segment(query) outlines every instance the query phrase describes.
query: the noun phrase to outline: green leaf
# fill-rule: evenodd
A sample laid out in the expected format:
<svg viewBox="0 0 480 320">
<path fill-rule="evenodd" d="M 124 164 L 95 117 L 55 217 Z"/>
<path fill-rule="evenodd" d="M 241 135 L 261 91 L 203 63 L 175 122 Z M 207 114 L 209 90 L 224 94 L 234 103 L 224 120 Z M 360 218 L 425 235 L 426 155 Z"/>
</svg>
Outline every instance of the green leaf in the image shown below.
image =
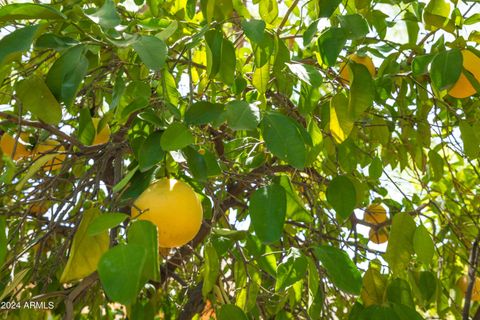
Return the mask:
<svg viewBox="0 0 480 320">
<path fill-rule="evenodd" d="M 92 220 L 87 229 L 87 236 L 94 236 L 102 233 L 117 226 L 128 218 L 129 216 L 123 213 L 106 213 L 97 216 Z"/>
<path fill-rule="evenodd" d="M 5 5 L 0 8 L 0 22 L 10 21 L 15 20 L 38 19 L 54 20 L 55 19 L 66 19 L 66 16 L 57 10 L 52 7 L 48 5 L 43 4 L 25 3 L 17 3 L 15 4 L 11 4 Z"/>
<path fill-rule="evenodd" d="M 202 295 L 205 296 L 212 291 L 217 281 L 218 276 L 220 273 L 220 261 L 216 251 L 212 244 L 207 244 L 204 249 L 204 257 L 205 259 L 203 276 Z"/>
<path fill-rule="evenodd" d="M 414 58 L 412 64 L 412 74 L 415 76 L 419 76 L 423 75 L 428 74 L 429 71 L 428 68 L 431 62 L 434 57 L 433 55 L 419 55 Z"/>
<path fill-rule="evenodd" d="M 278 180 L 279 185 L 283 187 L 286 193 L 286 216 L 291 219 L 297 221 L 312 222 L 312 217 L 310 213 L 306 210 L 304 205 L 301 199 L 293 187 L 289 177 L 286 175 L 281 175 Z"/>
<path fill-rule="evenodd" d="M 263 41 L 260 43 L 252 43 L 252 50 L 253 48 L 255 67 L 259 68 L 270 62 L 272 55 L 274 55 L 276 47 L 275 46 L 275 40 L 273 36 L 269 33 L 265 33 Z"/>
<path fill-rule="evenodd" d="M 260 118 L 260 113 L 259 109 L 256 105 L 248 103 L 244 101 L 232 101 L 227 104 L 226 108 L 226 112 L 227 122 L 230 128 L 234 130 L 255 130 L 259 124 Z"/>
<path fill-rule="evenodd" d="M 433 58 L 430 69 L 430 73 L 431 79 L 434 85 L 439 91 L 448 89 L 453 86 L 460 76 L 463 69 L 463 58 L 460 49 L 453 49 L 448 51 L 443 51 L 439 53 Z"/>
<path fill-rule="evenodd" d="M 375 157 L 372 161 L 369 167 L 369 177 L 373 179 L 378 179 L 382 176 L 383 170 L 383 165 L 381 160 L 379 157 Z"/>
<path fill-rule="evenodd" d="M 232 304 L 226 304 L 222 305 L 217 314 L 218 320 L 248 320 L 248 318 L 243 311 L 243 310 L 236 306 Z"/>
<path fill-rule="evenodd" d="M 421 294 L 425 302 L 430 302 L 434 297 L 436 290 L 437 284 L 437 280 L 435 276 L 432 272 L 428 271 L 422 271 L 420 273 L 418 285 Z"/>
<path fill-rule="evenodd" d="M 218 28 L 216 29 L 207 31 L 205 34 L 205 39 L 207 47 L 206 46 L 207 66 L 207 74 L 210 79 L 214 78 L 220 70 L 221 66 L 222 47 L 224 38 L 222 30 Z"/>
<path fill-rule="evenodd" d="M 345 176 L 338 176 L 329 182 L 326 192 L 326 197 L 328 202 L 333 208 L 339 216 L 345 219 L 349 217 L 352 214 L 356 204 L 356 192 L 355 187 L 351 180 Z"/>
<path fill-rule="evenodd" d="M 330 102 L 330 131 L 336 143 L 339 144 L 343 143 L 348 137 L 352 130 L 354 125 L 354 120 L 351 113 L 349 109 L 349 102 L 346 96 L 342 93 L 338 93 L 337 95 L 333 96 Z"/>
<path fill-rule="evenodd" d="M 194 178 L 199 181 L 206 181 L 208 177 L 208 169 L 207 162 L 204 156 L 200 155 L 195 149 L 191 147 L 186 147 L 188 148 L 183 149 L 183 153 L 187 161 L 188 167 Z"/>
<path fill-rule="evenodd" d="M 136 166 L 135 168 L 131 170 L 114 186 L 112 190 L 114 193 L 118 192 L 124 188 L 132 178 L 138 169 L 140 167 Z"/>
<path fill-rule="evenodd" d="M 347 253 L 335 247 L 329 246 L 317 246 L 314 250 L 316 256 L 320 261 L 325 269 L 329 278 L 336 287 L 345 292 L 358 295 L 360 293 L 362 286 L 362 280 L 361 273 L 349 257 Z"/>
<path fill-rule="evenodd" d="M 127 236 L 127 241 L 129 245 L 137 245 L 141 247 L 145 250 L 145 262 L 142 274 L 141 283 L 148 281 L 148 280 L 159 281 L 160 278 L 158 241 L 157 228 L 153 223 L 149 221 L 137 220 L 130 225 Z"/>
<path fill-rule="evenodd" d="M 192 125 L 202 125 L 217 122 L 224 114 L 224 105 L 205 101 L 200 101 L 191 105 L 187 110 L 185 114 L 185 123 Z"/>
<path fill-rule="evenodd" d="M 276 184 L 271 184 L 271 185 L 263 187 L 255 191 L 250 198 L 249 213 L 254 231 L 259 239 L 264 243 L 271 243 L 277 241 L 281 238 L 286 215 L 286 197 L 285 190 L 280 186 Z"/>
<path fill-rule="evenodd" d="M 74 235 L 67 263 L 60 278 L 60 282 L 63 283 L 69 282 L 83 278 L 89 275 L 93 272 L 97 270 L 97 264 L 104 253 L 108 250 L 110 241 L 108 232 L 104 231 L 93 236 L 89 235 L 87 230 L 93 219 L 100 215 L 100 210 L 97 208 L 92 208 L 84 211 L 82 219 Z"/>
<path fill-rule="evenodd" d="M 384 257 L 393 273 L 397 274 L 405 270 L 405 269 L 410 263 L 411 254 L 414 252 L 413 247 L 413 238 L 416 227 L 414 220 L 408 213 L 402 212 L 397 214 L 393 217 L 387 249 Z"/>
<path fill-rule="evenodd" d="M 322 62 L 328 66 L 333 66 L 337 63 L 337 59 L 339 54 L 345 47 L 347 39 L 347 32 L 342 28 L 331 27 L 333 28 L 329 28 L 321 34 L 318 40 L 319 53 L 321 58 Z"/>
<path fill-rule="evenodd" d="M 397 315 L 393 309 L 387 306 L 381 306 L 373 305 L 363 310 L 360 314 L 355 320 L 401 320 Z"/>
<path fill-rule="evenodd" d="M 435 249 L 434 243 L 427 229 L 423 225 L 419 225 L 416 229 L 414 234 L 413 241 L 413 247 L 419 261 L 428 266 L 432 261 L 434 255 Z"/>
<path fill-rule="evenodd" d="M 415 308 L 414 302 L 411 290 L 409 283 L 405 280 L 400 278 L 395 278 L 389 285 L 387 289 L 387 295 L 388 301 L 392 303 L 396 303 L 404 305 Z"/>
<path fill-rule="evenodd" d="M 435 181 L 439 181 L 442 177 L 443 179 L 444 169 L 444 163 L 443 159 L 436 151 L 432 150 L 430 150 L 428 154 L 430 168 L 432 173 L 432 179 Z"/>
<path fill-rule="evenodd" d="M 318 17 L 321 18 L 329 18 L 335 11 L 341 2 L 341 0 L 330 0 L 328 1 L 320 1 L 318 2 L 319 6 L 319 13 Z"/>
<path fill-rule="evenodd" d="M 39 25 L 32 25 L 14 31 L 4 36 L 0 41 L 0 64 L 3 64 L 4 60 L 13 54 L 29 50 L 39 27 Z M 6 6 L 0 9 L 0 12 L 7 6 Z"/>
<path fill-rule="evenodd" d="M 262 20 L 242 20 L 241 22 L 241 26 L 247 38 L 251 41 L 256 44 L 261 44 L 264 40 L 266 23 Z"/>
<path fill-rule="evenodd" d="M 416 311 L 414 307 L 412 308 L 409 307 L 404 305 L 393 303 L 392 302 L 392 307 L 395 313 L 399 320 L 424 320 L 424 318 Z"/>
<path fill-rule="evenodd" d="M 319 71 L 314 67 L 306 64 L 292 63 L 286 63 L 287 66 L 293 74 L 306 83 L 316 88 L 320 86 L 323 82 L 323 78 Z"/>
<path fill-rule="evenodd" d="M 261 18 L 266 22 L 270 24 L 274 24 L 273 23 L 278 16 L 279 11 L 278 10 L 278 4 L 276 0 L 260 0 L 259 3 L 259 13 Z"/>
<path fill-rule="evenodd" d="M 16 88 L 18 98 L 22 101 L 23 107 L 39 119 L 48 124 L 56 125 L 61 121 L 62 115 L 62 109 L 57 101 L 41 77 L 33 75 L 17 83 Z"/>
<path fill-rule="evenodd" d="M 58 51 L 62 51 L 78 44 L 76 40 L 69 37 L 61 36 L 51 33 L 45 33 L 40 36 L 35 42 L 35 48 L 44 49 L 53 49 Z"/>
<path fill-rule="evenodd" d="M 89 108 L 81 108 L 79 113 L 79 124 L 78 131 L 77 135 L 80 142 L 85 145 L 91 145 L 95 139 L 96 131 L 95 127 L 92 120 Z"/>
<path fill-rule="evenodd" d="M 276 278 L 275 291 L 280 291 L 292 285 L 305 277 L 307 269 L 307 260 L 305 256 L 296 248 L 290 248 L 287 255 L 284 259 L 277 267 L 277 274 Z"/>
<path fill-rule="evenodd" d="M 183 123 L 175 122 L 170 125 L 165 131 L 162 135 L 160 141 L 162 149 L 166 151 L 178 150 L 183 148 L 193 143 L 194 143 L 194 137 L 190 131 Z"/>
<path fill-rule="evenodd" d="M 6 258 L 7 252 L 7 243 L 8 245 L 7 238 L 7 234 L 6 230 L 7 228 L 6 221 L 6 217 L 4 216 L 0 216 L 0 268 L 4 263 Z"/>
<path fill-rule="evenodd" d="M 150 134 L 140 147 L 139 156 L 138 163 L 139 161 L 139 169 L 143 172 L 147 171 L 153 167 L 158 163 L 164 159 L 165 153 L 161 146 L 161 140 L 162 132 L 157 131 Z"/>
<path fill-rule="evenodd" d="M 306 155 L 305 136 L 303 132 L 304 128 L 299 125 L 295 120 L 278 112 L 269 112 L 264 117 L 261 124 L 262 134 L 268 149 L 278 158 L 285 161 L 297 169 L 303 169 L 306 161 Z"/>
<path fill-rule="evenodd" d="M 128 245 L 120 244 L 110 249 L 103 255 L 98 264 L 98 274 L 102 285 L 107 296 L 112 300 L 125 305 L 130 305 L 135 301 L 142 286 L 141 278 L 146 259 L 146 249 L 139 245 L 129 244 Z"/>
<path fill-rule="evenodd" d="M 348 32 L 349 38 L 354 39 L 360 39 L 366 36 L 369 32 L 369 28 L 366 20 L 359 14 L 351 14 L 349 15 L 337 16 L 338 19 L 342 27 Z"/>
<path fill-rule="evenodd" d="M 115 3 L 111 0 L 105 0 L 101 8 L 100 8 L 93 13 L 88 15 L 86 15 L 96 23 L 107 29 L 112 28 L 120 24 L 121 20 L 116 10 Z"/>
<path fill-rule="evenodd" d="M 46 82 L 51 91 L 58 100 L 64 102 L 66 106 L 70 106 L 73 102 L 80 85 L 87 73 L 89 62 L 85 55 L 85 48 L 83 45 L 79 45 L 66 50 L 63 54 L 51 67 L 47 75 Z"/>
<path fill-rule="evenodd" d="M 468 158 L 473 159 L 477 158 L 480 154 L 480 139 L 477 135 L 477 131 L 467 121 L 461 120 L 459 123 L 459 127 L 463 144 L 464 153 Z"/>
<path fill-rule="evenodd" d="M 349 67 L 351 68 L 353 76 L 351 81 L 349 95 L 349 112 L 354 120 L 358 120 L 363 114 L 366 110 L 372 106 L 375 94 L 375 85 L 371 75 L 367 68 L 363 64 L 358 64 L 353 61 L 349 63 Z"/>
<path fill-rule="evenodd" d="M 168 49 L 165 42 L 156 37 L 152 36 L 140 36 L 132 45 L 133 48 L 137 53 L 142 61 L 148 68 L 152 70 L 157 71 L 161 70 L 164 66 L 166 61 Z"/>
<path fill-rule="evenodd" d="M 221 64 L 221 68 L 219 70 L 218 76 L 225 84 L 229 85 L 233 85 L 235 80 L 236 57 L 235 52 L 235 48 L 233 44 L 228 39 L 223 39 L 222 44 L 222 53 L 219 59 Z"/>
</svg>

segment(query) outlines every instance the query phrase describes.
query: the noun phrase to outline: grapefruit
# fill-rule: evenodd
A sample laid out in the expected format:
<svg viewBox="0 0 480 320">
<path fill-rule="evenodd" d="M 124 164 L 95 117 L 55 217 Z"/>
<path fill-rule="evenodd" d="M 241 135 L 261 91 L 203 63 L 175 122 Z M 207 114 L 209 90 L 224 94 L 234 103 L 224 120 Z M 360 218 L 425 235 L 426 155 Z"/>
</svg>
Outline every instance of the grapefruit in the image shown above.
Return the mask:
<svg viewBox="0 0 480 320">
<path fill-rule="evenodd" d="M 157 226 L 159 247 L 165 248 L 181 247 L 193 239 L 200 229 L 203 217 L 203 212 L 200 200 L 192 188 L 184 182 L 173 179 L 168 179 L 164 178 L 153 183 L 135 200 L 131 210 L 131 214 L 133 218 L 150 221 Z"/>
</svg>

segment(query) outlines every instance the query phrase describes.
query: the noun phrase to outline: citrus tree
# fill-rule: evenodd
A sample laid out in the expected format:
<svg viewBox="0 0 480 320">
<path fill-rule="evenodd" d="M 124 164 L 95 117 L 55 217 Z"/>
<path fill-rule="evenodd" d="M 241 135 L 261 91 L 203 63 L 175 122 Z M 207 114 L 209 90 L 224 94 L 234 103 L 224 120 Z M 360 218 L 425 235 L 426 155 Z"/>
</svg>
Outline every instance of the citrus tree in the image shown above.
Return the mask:
<svg viewBox="0 0 480 320">
<path fill-rule="evenodd" d="M 15 3 L 5 0 L 0 8 L 0 170 L 0 310 L 7 319 L 84 319 L 88 318 L 171 319 L 480 319 L 480 286 L 479 259 L 480 53 L 475 48 L 480 42 L 478 1 L 262 0 L 247 1 L 231 0 L 73 0 Z"/>
</svg>

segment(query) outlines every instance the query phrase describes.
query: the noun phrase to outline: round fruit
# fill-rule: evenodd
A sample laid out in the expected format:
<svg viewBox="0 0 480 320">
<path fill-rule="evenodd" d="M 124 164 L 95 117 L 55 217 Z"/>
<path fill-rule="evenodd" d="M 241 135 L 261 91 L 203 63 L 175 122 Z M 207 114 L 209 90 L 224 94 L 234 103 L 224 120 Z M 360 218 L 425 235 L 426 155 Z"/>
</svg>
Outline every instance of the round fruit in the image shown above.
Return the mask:
<svg viewBox="0 0 480 320">
<path fill-rule="evenodd" d="M 367 207 L 365 212 L 364 217 L 365 222 L 375 225 L 379 225 L 387 220 L 386 211 L 384 207 L 380 204 L 372 204 Z"/>
<path fill-rule="evenodd" d="M 39 157 L 43 155 L 53 153 L 51 152 L 57 153 L 54 158 L 46 163 L 43 167 L 45 171 L 54 170 L 60 169 L 62 164 L 66 157 L 66 155 L 62 152 L 65 152 L 65 148 L 58 141 L 52 140 L 46 140 L 46 141 L 39 143 L 36 147 L 34 151 L 35 155 Z"/>
<path fill-rule="evenodd" d="M 22 158 L 30 156 L 30 153 L 26 148 L 20 141 L 14 138 L 10 135 L 8 133 L 4 133 L 1 138 L 0 141 L 0 147 L 3 153 L 4 154 L 10 157 L 11 157 L 14 150 L 15 142 L 16 144 L 15 153 L 13 156 L 13 160 L 18 160 Z"/>
<path fill-rule="evenodd" d="M 480 301 L 480 278 L 475 277 L 475 282 L 472 291 L 471 301 Z M 465 295 L 468 287 L 468 277 L 464 275 L 465 276 L 460 277 L 458 281 L 457 282 L 457 287 L 459 288 L 463 295 Z"/>
<path fill-rule="evenodd" d="M 388 234 L 387 230 L 384 229 L 386 228 L 381 228 L 377 230 L 375 230 L 372 228 L 369 233 L 369 240 L 373 242 L 373 243 L 380 244 L 384 243 L 388 241 Z"/>
<path fill-rule="evenodd" d="M 448 92 L 449 95 L 455 98 L 465 98 L 474 95 L 477 91 L 472 84 L 469 79 L 465 75 L 463 71 L 459 78 L 452 88 Z M 480 83 L 480 57 L 468 50 L 462 50 L 463 62 L 463 68 L 470 72 L 476 80 Z"/>
<path fill-rule="evenodd" d="M 172 179 L 162 179 L 150 185 L 135 201 L 131 210 L 131 214 L 133 218 L 150 221 L 157 226 L 159 247 L 169 248 L 182 246 L 192 240 L 198 232 L 202 224 L 203 214 L 201 203 L 192 188 L 186 183 Z"/>
<path fill-rule="evenodd" d="M 96 132 L 96 134 L 93 143 L 92 141 L 92 146 L 103 144 L 107 143 L 108 142 L 110 138 L 111 132 L 110 128 L 108 124 L 105 124 L 101 130 L 99 131 L 101 132 Z M 96 131 L 100 120 L 99 118 L 92 118 L 93 123 Z"/>
<path fill-rule="evenodd" d="M 360 56 L 356 54 L 353 54 L 348 56 L 346 62 L 342 62 L 340 66 L 340 77 L 343 82 L 348 83 L 350 82 L 351 77 L 350 72 L 351 72 L 347 65 L 348 62 L 351 61 L 364 65 L 368 70 L 370 74 L 374 77 L 376 73 L 375 67 L 371 58 L 367 56 Z"/>
</svg>

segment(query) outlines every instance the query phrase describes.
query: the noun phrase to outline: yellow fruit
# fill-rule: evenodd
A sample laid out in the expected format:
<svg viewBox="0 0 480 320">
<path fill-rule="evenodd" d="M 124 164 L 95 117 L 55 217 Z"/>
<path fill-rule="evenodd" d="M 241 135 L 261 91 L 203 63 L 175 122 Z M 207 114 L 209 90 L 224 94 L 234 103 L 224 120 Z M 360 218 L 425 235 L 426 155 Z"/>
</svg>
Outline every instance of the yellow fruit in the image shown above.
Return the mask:
<svg viewBox="0 0 480 320">
<path fill-rule="evenodd" d="M 480 278 L 475 277 L 475 282 L 472 291 L 471 301 L 480 301 Z M 465 295 L 468 287 L 468 278 L 467 276 L 463 276 L 457 281 L 457 285 L 463 295 Z"/>
<path fill-rule="evenodd" d="M 459 78 L 452 88 L 448 92 L 449 95 L 455 98 L 465 98 L 473 95 L 477 92 L 472 84 L 462 71 Z M 472 52 L 468 50 L 462 50 L 463 62 L 463 67 L 472 74 L 475 79 L 480 83 L 480 58 Z"/>
<path fill-rule="evenodd" d="M 197 196 L 191 187 L 186 183 L 172 179 L 161 179 L 150 185 L 135 201 L 132 207 L 131 212 L 132 217 L 150 221 L 157 226 L 159 247 L 168 248 L 183 246 L 194 238 L 200 229 L 203 217 L 203 212 L 201 204 Z"/>
<path fill-rule="evenodd" d="M 365 222 L 375 225 L 378 225 L 386 221 L 387 217 L 385 208 L 380 204 L 371 204 L 371 205 L 367 207 L 365 212 L 364 217 Z"/>
<path fill-rule="evenodd" d="M 96 132 L 96 134 L 93 143 L 92 141 L 92 146 L 103 144 L 107 143 L 108 142 L 110 138 L 111 132 L 110 128 L 108 124 L 105 124 L 101 130 L 99 131 L 101 132 Z M 92 118 L 93 123 L 96 131 L 100 120 L 99 118 Z"/>
<path fill-rule="evenodd" d="M 29 152 L 21 141 L 16 139 L 7 133 L 4 133 L 1 138 L 0 141 L 0 147 L 3 153 L 4 154 L 12 158 L 12 155 L 14 148 L 16 142 L 15 154 L 13 156 L 13 160 L 19 160 L 19 159 L 28 157 L 31 153 Z"/>
<path fill-rule="evenodd" d="M 386 228 L 381 228 L 377 230 L 375 230 L 372 228 L 369 233 L 369 240 L 377 244 L 381 244 L 387 242 L 388 240 L 388 234 L 387 230 L 384 229 Z"/>
<path fill-rule="evenodd" d="M 46 201 L 39 201 L 32 204 L 29 209 L 29 212 L 36 215 L 42 215 L 47 211 L 50 206 L 50 202 Z"/>
<path fill-rule="evenodd" d="M 348 62 L 351 61 L 364 65 L 368 70 L 370 74 L 374 77 L 376 73 L 376 71 L 375 67 L 371 58 L 367 56 L 360 56 L 356 54 L 352 54 L 347 57 L 347 61 L 346 62 L 342 62 L 340 66 L 340 77 L 343 83 L 349 83 L 351 78 L 350 71 L 350 70 L 347 65 Z"/>
<path fill-rule="evenodd" d="M 45 171 L 54 170 L 60 169 L 62 164 L 66 157 L 66 155 L 62 152 L 65 152 L 65 148 L 58 141 L 52 140 L 47 140 L 40 143 L 35 147 L 34 153 L 37 157 L 41 157 L 43 155 L 52 153 L 57 153 L 54 158 L 46 163 L 43 167 Z"/>
</svg>

